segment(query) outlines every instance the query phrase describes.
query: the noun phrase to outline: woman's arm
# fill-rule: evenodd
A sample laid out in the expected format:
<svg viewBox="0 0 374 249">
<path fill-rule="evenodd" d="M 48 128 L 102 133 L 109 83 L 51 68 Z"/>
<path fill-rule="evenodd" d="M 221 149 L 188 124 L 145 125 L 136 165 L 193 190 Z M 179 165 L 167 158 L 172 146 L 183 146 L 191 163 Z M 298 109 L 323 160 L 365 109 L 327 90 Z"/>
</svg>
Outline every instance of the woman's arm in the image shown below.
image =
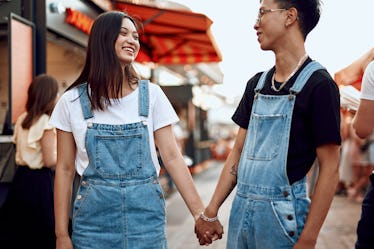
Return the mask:
<svg viewBox="0 0 374 249">
<path fill-rule="evenodd" d="M 72 248 L 71 242 L 69 236 L 68 230 L 70 207 L 72 192 L 72 185 L 75 174 L 75 163 L 76 147 L 72 132 L 66 132 L 61 130 L 57 130 L 57 159 L 55 179 L 54 192 L 55 225 L 56 239 L 56 248 Z"/>
<path fill-rule="evenodd" d="M 54 129 L 48 129 L 50 130 L 45 130 L 41 139 L 41 145 L 43 160 L 43 165 L 50 168 L 55 167 L 57 158 L 57 143 L 56 134 Z"/>
<path fill-rule="evenodd" d="M 204 206 L 195 186 L 191 175 L 181 153 L 179 149 L 174 135 L 172 129 L 171 125 L 169 125 L 159 129 L 154 132 L 155 142 L 158 149 L 161 157 L 166 169 L 172 178 L 177 188 L 189 209 L 189 210 L 196 220 L 199 218 L 199 214 L 204 210 Z"/>
<path fill-rule="evenodd" d="M 220 207 L 232 191 L 236 185 L 237 181 L 237 175 L 239 163 L 240 158 L 244 144 L 247 131 L 246 129 L 240 128 L 236 137 L 235 143 L 225 163 L 223 168 L 218 182 L 214 193 L 207 207 L 204 212 L 207 217 L 216 217 L 218 213 Z M 205 234 L 212 234 L 215 232 L 213 231 L 210 223 L 199 219 L 196 223 L 195 231 L 198 237 L 203 238 L 207 241 Z M 199 243 L 204 245 L 204 239 Z"/>
</svg>

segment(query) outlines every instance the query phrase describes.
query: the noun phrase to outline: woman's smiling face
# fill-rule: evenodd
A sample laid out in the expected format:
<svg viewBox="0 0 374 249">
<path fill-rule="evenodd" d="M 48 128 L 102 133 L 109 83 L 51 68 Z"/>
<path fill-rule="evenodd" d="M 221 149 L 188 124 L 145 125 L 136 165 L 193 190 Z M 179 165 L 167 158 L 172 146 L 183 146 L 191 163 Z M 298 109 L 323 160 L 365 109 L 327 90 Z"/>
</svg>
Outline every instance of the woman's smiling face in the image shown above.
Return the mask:
<svg viewBox="0 0 374 249">
<path fill-rule="evenodd" d="M 123 66 L 127 64 L 129 64 L 133 62 L 137 56 L 140 48 L 139 35 L 135 25 L 134 24 L 129 18 L 123 18 L 123 19 L 120 31 L 117 39 L 115 43 L 115 50 L 120 62 Z"/>
</svg>

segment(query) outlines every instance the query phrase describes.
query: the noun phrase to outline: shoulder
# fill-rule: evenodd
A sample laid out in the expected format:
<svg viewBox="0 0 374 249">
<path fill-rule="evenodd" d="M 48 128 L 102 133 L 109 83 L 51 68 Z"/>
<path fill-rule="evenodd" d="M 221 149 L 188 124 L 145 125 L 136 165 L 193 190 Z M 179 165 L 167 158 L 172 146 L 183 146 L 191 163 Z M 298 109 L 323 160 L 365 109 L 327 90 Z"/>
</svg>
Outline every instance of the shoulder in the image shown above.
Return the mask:
<svg viewBox="0 0 374 249">
<path fill-rule="evenodd" d="M 374 60 L 370 62 L 365 69 L 363 79 L 368 81 L 372 82 L 374 81 Z M 374 84 L 374 83 L 371 83 L 373 84 Z"/>
<path fill-rule="evenodd" d="M 16 125 L 20 125 L 23 121 L 25 118 L 27 114 L 27 112 L 24 112 L 20 114 L 16 121 Z"/>
<path fill-rule="evenodd" d="M 58 101 L 57 105 L 59 105 L 63 104 L 64 106 L 69 105 L 74 105 L 74 103 L 78 103 L 80 102 L 76 100 L 79 100 L 79 92 L 77 87 L 73 88 L 64 92 L 60 97 Z"/>
<path fill-rule="evenodd" d="M 254 89 L 255 89 L 262 74 L 266 72 L 259 72 L 257 73 L 248 80 L 246 85 L 245 92 L 246 95 L 249 94 L 253 93 L 254 95 Z"/>
<path fill-rule="evenodd" d="M 157 84 L 149 81 L 148 86 L 149 84 L 149 89 L 150 93 L 158 94 L 162 92 L 163 92 L 160 86 Z"/>
<path fill-rule="evenodd" d="M 78 98 L 79 96 L 78 86 L 73 88 L 66 91 L 61 95 L 60 99 L 67 101 L 72 101 Z"/>
<path fill-rule="evenodd" d="M 369 62 L 365 70 L 365 72 L 369 72 L 374 74 L 374 60 L 370 61 L 372 62 Z"/>
<path fill-rule="evenodd" d="M 50 116 L 46 114 L 42 114 L 38 120 L 34 125 L 40 129 L 41 130 L 46 130 L 54 128 L 49 124 L 49 122 Z"/>
<path fill-rule="evenodd" d="M 306 86 L 310 89 L 314 90 L 315 91 L 330 91 L 336 94 L 339 94 L 339 89 L 336 83 L 328 71 L 324 68 L 325 69 L 320 69 L 315 71 L 311 76 Z"/>
<path fill-rule="evenodd" d="M 149 89 L 150 99 L 156 101 L 163 101 L 167 98 L 163 90 L 162 89 L 159 85 L 155 83 L 149 82 Z"/>
<path fill-rule="evenodd" d="M 364 72 L 361 88 L 361 99 L 374 100 L 374 60 L 367 65 L 367 66 Z"/>
<path fill-rule="evenodd" d="M 49 130 L 53 130 L 54 132 L 54 127 L 49 124 L 49 116 L 46 114 L 42 114 L 39 119 L 30 127 L 28 137 L 28 141 L 29 143 L 33 143 L 41 139 L 43 135 L 44 131 Z"/>
</svg>

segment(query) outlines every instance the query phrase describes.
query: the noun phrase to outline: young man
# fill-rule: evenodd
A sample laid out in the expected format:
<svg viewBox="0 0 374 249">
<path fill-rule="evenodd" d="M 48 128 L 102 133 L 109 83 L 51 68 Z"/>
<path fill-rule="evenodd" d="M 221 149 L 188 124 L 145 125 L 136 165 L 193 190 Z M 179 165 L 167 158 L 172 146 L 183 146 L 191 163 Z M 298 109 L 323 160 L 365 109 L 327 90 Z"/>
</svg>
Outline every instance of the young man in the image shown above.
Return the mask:
<svg viewBox="0 0 374 249">
<path fill-rule="evenodd" d="M 201 244 L 208 244 L 218 237 L 220 231 L 216 219 L 219 208 L 236 185 L 237 190 L 231 209 L 227 242 L 227 249 L 254 248 L 286 248 L 303 249 L 314 248 L 321 228 L 331 204 L 338 181 L 338 167 L 340 143 L 340 103 L 338 87 L 329 74 L 320 64 L 308 57 L 304 45 L 307 35 L 318 23 L 320 15 L 320 4 L 318 0 L 262 0 L 255 26 L 261 49 L 274 51 L 276 65 L 266 72 L 257 74 L 248 81 L 244 95 L 232 119 L 240 126 L 233 150 L 226 161 L 214 194 L 209 204 L 196 224 L 195 230 Z M 316 158 L 318 162 L 319 174 L 311 201 L 307 192 L 306 176 Z"/>
</svg>

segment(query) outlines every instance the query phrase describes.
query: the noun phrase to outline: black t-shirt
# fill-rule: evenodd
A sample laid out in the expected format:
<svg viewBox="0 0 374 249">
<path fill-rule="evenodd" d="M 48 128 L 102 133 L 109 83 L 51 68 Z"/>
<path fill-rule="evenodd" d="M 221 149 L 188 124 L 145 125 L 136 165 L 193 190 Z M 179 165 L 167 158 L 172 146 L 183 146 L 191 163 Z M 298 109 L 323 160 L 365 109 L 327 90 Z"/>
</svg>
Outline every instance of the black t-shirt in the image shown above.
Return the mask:
<svg viewBox="0 0 374 249">
<path fill-rule="evenodd" d="M 303 178 L 311 168 L 316 157 L 316 147 L 327 144 L 341 144 L 340 127 L 340 99 L 339 90 L 336 84 L 328 72 L 324 68 L 313 73 L 305 85 L 301 92 L 297 94 L 292 118 L 287 163 L 287 172 L 289 180 L 291 184 Z M 234 122 L 244 129 L 248 128 L 254 96 L 254 90 L 262 73 L 258 73 L 248 81 L 244 94 L 232 118 Z M 312 60 L 309 57 L 307 60 L 293 77 L 289 81 L 281 91 L 277 92 L 271 89 L 271 79 L 275 69 L 274 66 L 270 71 L 266 77 L 264 86 L 260 92 L 266 95 L 288 95 L 291 88 L 302 69 Z"/>
</svg>

